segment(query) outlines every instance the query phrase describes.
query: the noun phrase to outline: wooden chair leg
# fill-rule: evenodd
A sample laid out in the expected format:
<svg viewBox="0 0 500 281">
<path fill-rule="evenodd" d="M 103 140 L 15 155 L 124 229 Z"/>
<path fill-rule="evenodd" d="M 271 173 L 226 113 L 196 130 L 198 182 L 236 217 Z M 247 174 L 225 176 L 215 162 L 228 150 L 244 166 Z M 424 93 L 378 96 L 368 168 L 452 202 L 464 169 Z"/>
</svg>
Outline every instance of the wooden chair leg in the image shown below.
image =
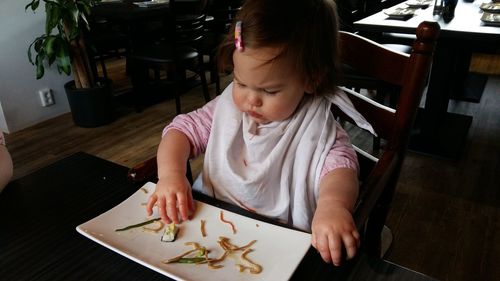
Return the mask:
<svg viewBox="0 0 500 281">
<path fill-rule="evenodd" d="M 181 111 L 180 92 L 180 87 L 176 85 L 175 88 L 174 94 L 175 96 L 176 112 L 177 115 L 182 113 Z"/>
<path fill-rule="evenodd" d="M 100 58 L 100 62 L 103 75 L 104 79 L 108 80 L 107 70 L 104 57 L 101 54 Z"/>
<path fill-rule="evenodd" d="M 142 103 L 142 99 L 143 95 L 147 92 L 146 89 L 146 85 L 148 80 L 149 74 L 149 70 L 143 65 L 134 61 L 130 60 L 129 63 L 131 70 L 131 80 L 133 87 L 132 96 L 133 94 L 133 101 L 136 112 L 138 113 L 142 112 L 143 107 Z"/>
<path fill-rule="evenodd" d="M 203 95 L 204 95 L 205 102 L 209 102 L 211 100 L 208 88 L 208 84 L 207 82 L 205 68 L 203 65 L 203 56 L 200 51 L 199 64 L 199 74 L 202 86 Z"/>
<path fill-rule="evenodd" d="M 214 73 L 216 74 L 214 75 L 215 85 L 216 95 L 220 95 L 221 94 L 220 77 L 220 76 L 217 69 L 215 69 Z"/>
<path fill-rule="evenodd" d="M 381 247 L 382 237 L 381 235 L 387 218 L 397 182 L 397 176 L 394 176 L 388 181 L 387 186 L 384 190 L 370 216 L 367 222 L 364 235 L 364 248 L 366 252 L 375 256 L 380 257 L 381 255 Z M 399 175 L 399 172 L 394 174 Z"/>
</svg>

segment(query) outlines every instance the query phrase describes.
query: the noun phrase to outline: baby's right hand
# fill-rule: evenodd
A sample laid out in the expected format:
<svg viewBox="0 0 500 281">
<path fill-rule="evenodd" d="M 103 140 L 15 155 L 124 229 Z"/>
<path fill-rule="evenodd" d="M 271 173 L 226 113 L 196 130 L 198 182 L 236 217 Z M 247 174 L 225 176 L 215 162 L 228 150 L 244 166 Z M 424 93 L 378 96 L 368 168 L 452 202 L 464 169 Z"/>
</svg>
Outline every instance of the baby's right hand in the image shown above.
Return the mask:
<svg viewBox="0 0 500 281">
<path fill-rule="evenodd" d="M 184 221 L 189 219 L 190 213 L 194 212 L 194 205 L 191 191 L 191 187 L 185 175 L 177 173 L 170 173 L 172 174 L 163 175 L 158 181 L 154 192 L 150 197 L 147 204 L 147 215 L 152 216 L 152 207 L 156 204 L 160 217 L 165 223 L 170 224 L 172 221 L 177 224 L 180 223 L 179 216 Z"/>
</svg>

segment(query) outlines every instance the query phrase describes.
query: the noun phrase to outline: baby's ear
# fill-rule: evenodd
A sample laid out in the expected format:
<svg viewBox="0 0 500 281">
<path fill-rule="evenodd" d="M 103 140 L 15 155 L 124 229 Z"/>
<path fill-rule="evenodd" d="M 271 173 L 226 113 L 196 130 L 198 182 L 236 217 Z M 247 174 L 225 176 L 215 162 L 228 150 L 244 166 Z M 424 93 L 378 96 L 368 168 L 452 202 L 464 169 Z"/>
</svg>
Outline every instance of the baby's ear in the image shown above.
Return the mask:
<svg viewBox="0 0 500 281">
<path fill-rule="evenodd" d="M 304 89 L 306 94 L 313 94 L 315 91 L 316 87 L 314 82 L 312 81 L 307 81 L 305 85 L 305 89 Z"/>
</svg>

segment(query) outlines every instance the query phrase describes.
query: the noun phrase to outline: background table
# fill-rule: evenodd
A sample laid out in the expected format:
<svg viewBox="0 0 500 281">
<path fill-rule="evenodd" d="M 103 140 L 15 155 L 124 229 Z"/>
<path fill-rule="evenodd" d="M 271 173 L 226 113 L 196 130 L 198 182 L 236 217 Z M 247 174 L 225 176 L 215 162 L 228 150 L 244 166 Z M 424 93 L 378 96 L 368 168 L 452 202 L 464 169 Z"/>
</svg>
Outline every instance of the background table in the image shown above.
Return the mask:
<svg viewBox="0 0 500 281">
<path fill-rule="evenodd" d="M 423 21 L 437 21 L 441 27 L 441 31 L 435 51 L 433 64 L 425 102 L 425 109 L 417 120 L 415 129 L 416 133 L 410 141 L 410 147 L 414 150 L 451 159 L 459 158 L 473 117 L 448 112 L 449 98 L 455 98 L 470 101 L 480 99 L 487 78 L 476 75 L 470 75 L 468 71 L 472 50 L 476 49 L 496 47 L 500 47 L 500 27 L 485 26 L 480 19 L 482 14 L 479 5 L 484 2 L 477 0 L 471 3 L 459 0 L 455 12 L 455 16 L 449 23 L 445 23 L 443 19 L 433 15 L 433 6 L 418 10 L 415 16 L 407 20 L 397 20 L 389 19 L 383 11 L 358 21 L 354 23 L 356 29 L 368 36 L 372 36 L 376 39 L 378 34 L 386 32 L 415 34 L 416 27 Z M 395 6 L 406 7 L 404 2 Z"/>
<path fill-rule="evenodd" d="M 139 0 L 137 1 L 131 0 L 121 0 L 123 1 L 103 2 L 98 4 L 92 8 L 92 16 L 104 17 L 111 20 L 120 21 L 130 21 L 147 20 L 152 18 L 163 17 L 168 13 L 169 9 L 168 3 L 157 5 L 153 5 L 146 7 L 140 7 L 133 2 L 143 2 Z"/>
<path fill-rule="evenodd" d="M 80 235 L 75 229 L 78 225 L 91 219 L 115 206 L 133 194 L 140 187 L 126 180 L 127 168 L 84 153 L 78 153 L 10 183 L 0 195 L 0 277 L 5 280 L 169 280 L 165 276 L 136 263 Z M 424 275 L 362 253 L 341 267 L 336 268 L 321 261 L 315 250 L 311 248 L 293 276 L 294 280 L 435 280 Z M 195 195 L 196 199 L 246 215 L 257 216 L 236 207 L 203 196 Z"/>
</svg>

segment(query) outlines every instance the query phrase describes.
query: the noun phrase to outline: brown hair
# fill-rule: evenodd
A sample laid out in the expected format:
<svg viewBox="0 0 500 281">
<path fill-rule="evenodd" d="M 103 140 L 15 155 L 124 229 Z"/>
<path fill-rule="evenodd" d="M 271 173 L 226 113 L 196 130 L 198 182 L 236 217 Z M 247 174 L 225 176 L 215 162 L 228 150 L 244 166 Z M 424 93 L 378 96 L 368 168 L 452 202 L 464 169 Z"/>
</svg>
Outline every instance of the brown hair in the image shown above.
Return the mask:
<svg viewBox="0 0 500 281">
<path fill-rule="evenodd" d="M 309 82 L 314 86 L 316 94 L 322 94 L 337 87 L 339 69 L 338 20 L 335 2 L 331 0 L 246 0 L 234 21 L 242 21 L 242 41 L 245 48 L 280 47 L 282 51 L 274 59 L 284 56 L 292 62 L 298 72 Z M 232 70 L 234 66 L 232 56 L 235 50 L 234 37 L 234 22 L 226 38 L 219 47 L 218 54 L 218 64 L 221 71 Z"/>
</svg>

